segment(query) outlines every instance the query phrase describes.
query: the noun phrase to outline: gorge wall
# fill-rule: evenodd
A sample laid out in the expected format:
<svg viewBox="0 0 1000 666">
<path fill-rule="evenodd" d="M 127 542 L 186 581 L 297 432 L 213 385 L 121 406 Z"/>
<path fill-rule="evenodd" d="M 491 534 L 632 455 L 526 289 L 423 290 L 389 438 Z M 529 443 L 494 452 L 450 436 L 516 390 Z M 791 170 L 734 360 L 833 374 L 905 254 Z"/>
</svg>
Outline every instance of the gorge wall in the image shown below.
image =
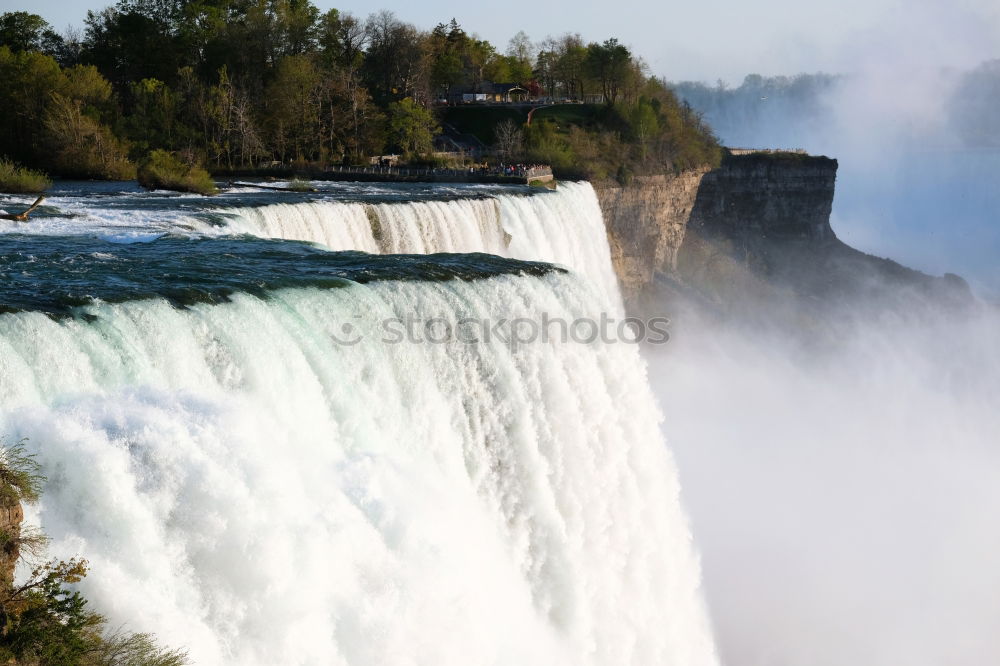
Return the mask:
<svg viewBox="0 0 1000 666">
<path fill-rule="evenodd" d="M 626 300 L 636 310 L 664 302 L 664 294 L 685 296 L 726 311 L 753 309 L 765 302 L 795 309 L 794 300 L 813 308 L 817 305 L 897 302 L 915 297 L 923 301 L 929 296 L 952 303 L 971 299 L 967 285 L 958 276 L 932 277 L 890 261 L 867 255 L 840 242 L 830 225 L 838 161 L 825 157 L 796 153 L 761 153 L 727 156 L 718 168 L 689 171 L 676 175 L 639 178 L 629 185 L 598 183 L 595 187 L 606 223 L 613 260 Z"/>
<path fill-rule="evenodd" d="M 834 196 L 837 161 L 829 158 L 790 153 L 757 153 L 728 157 L 720 167 L 705 174 L 698 189 L 689 224 L 699 235 L 721 238 L 766 237 L 790 239 L 804 239 L 821 242 L 834 238 L 829 221 Z"/>
<path fill-rule="evenodd" d="M 662 175 L 637 178 L 633 184 L 624 187 L 613 182 L 594 183 L 606 225 L 613 263 L 623 291 L 631 297 L 653 282 L 657 273 L 672 273 L 676 271 L 678 251 L 684 239 L 697 194 L 708 169 L 685 171 L 678 175 Z"/>
</svg>

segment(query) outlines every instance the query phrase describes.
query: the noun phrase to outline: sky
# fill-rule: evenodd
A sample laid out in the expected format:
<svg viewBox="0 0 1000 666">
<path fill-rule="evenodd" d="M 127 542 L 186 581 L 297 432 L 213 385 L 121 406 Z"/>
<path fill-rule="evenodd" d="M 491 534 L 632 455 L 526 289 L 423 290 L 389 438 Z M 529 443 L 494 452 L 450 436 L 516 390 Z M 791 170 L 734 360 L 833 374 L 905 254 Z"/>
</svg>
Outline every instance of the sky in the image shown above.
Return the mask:
<svg viewBox="0 0 1000 666">
<path fill-rule="evenodd" d="M 534 40 L 576 31 L 589 41 L 615 36 L 645 58 L 653 73 L 674 80 L 739 81 L 750 71 L 767 75 L 822 71 L 848 71 L 862 58 L 895 57 L 930 58 L 956 67 L 1000 56 L 1000 4 L 994 0 L 915 1 L 881 0 L 844 0 L 818 3 L 805 0 L 702 0 L 698 2 L 671 0 L 619 0 L 612 4 L 589 2 L 514 0 L 498 3 L 458 3 L 441 0 L 381 0 L 375 3 L 356 0 L 314 0 L 321 9 L 337 8 L 363 17 L 383 7 L 423 29 L 456 18 L 465 28 L 503 48 L 512 35 L 522 29 Z M 110 4 L 101 0 L 46 0 L 42 3 L 19 0 L 0 0 L 2 11 L 26 10 L 41 14 L 60 31 L 70 25 L 81 26 L 87 10 Z"/>
</svg>

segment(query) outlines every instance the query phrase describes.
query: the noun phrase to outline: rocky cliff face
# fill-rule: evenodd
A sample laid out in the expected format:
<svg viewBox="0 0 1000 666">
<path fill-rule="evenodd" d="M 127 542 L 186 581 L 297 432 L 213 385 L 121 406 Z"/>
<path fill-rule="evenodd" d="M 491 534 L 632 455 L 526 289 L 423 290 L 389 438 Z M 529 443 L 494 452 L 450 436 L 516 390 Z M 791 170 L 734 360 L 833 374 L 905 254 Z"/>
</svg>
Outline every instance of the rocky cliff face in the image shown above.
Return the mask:
<svg viewBox="0 0 1000 666">
<path fill-rule="evenodd" d="M 676 272 L 678 251 L 681 246 L 701 183 L 708 169 L 685 172 L 677 176 L 655 176 L 636 179 L 635 183 L 625 187 L 612 183 L 595 185 L 607 228 L 613 261 L 623 289 L 630 294 L 638 293 L 653 281 L 657 272 Z"/>
<path fill-rule="evenodd" d="M 0 504 L 0 589 L 9 589 L 13 583 L 15 569 L 20 553 L 20 546 L 21 526 L 24 518 L 23 507 L 17 502 Z"/>
<path fill-rule="evenodd" d="M 829 223 L 835 188 L 837 160 L 790 153 L 740 155 L 726 159 L 720 168 L 708 172 L 702 179 L 688 225 L 701 235 L 739 239 L 747 238 L 800 239 L 821 243 L 835 238 Z"/>
<path fill-rule="evenodd" d="M 634 308 L 683 293 L 723 311 L 745 310 L 778 304 L 799 314 L 802 307 L 867 303 L 906 305 L 929 298 L 951 304 L 972 300 L 966 284 L 955 276 L 935 278 L 850 248 L 838 240 L 829 223 L 835 187 L 837 161 L 829 158 L 787 153 L 759 153 L 727 157 L 719 168 L 637 180 L 628 186 L 607 183 L 595 185 L 605 219 L 614 262 L 628 303 Z"/>
</svg>

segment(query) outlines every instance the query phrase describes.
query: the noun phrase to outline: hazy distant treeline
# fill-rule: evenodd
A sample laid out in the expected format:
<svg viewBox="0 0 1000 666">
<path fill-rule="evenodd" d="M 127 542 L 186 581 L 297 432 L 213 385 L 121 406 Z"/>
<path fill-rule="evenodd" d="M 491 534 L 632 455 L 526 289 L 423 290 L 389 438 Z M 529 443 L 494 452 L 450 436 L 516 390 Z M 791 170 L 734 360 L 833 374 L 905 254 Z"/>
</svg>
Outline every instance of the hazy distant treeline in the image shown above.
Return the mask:
<svg viewBox="0 0 1000 666">
<path fill-rule="evenodd" d="M 654 162 L 664 169 L 710 160 L 718 150 L 713 137 L 693 111 L 680 103 L 662 81 L 649 76 L 644 63 L 614 39 L 587 44 L 575 34 L 534 43 L 521 32 L 502 50 L 466 31 L 453 20 L 425 32 L 383 10 L 364 19 L 333 9 L 324 13 L 307 0 L 120 0 L 116 5 L 88 13 L 83 30 L 57 34 L 41 17 L 24 11 L 0 14 L 0 84 L 5 92 L 0 154 L 62 176 L 129 177 L 136 162 L 157 148 L 174 151 L 190 161 L 231 168 L 273 162 L 356 163 L 386 151 L 415 155 L 427 152 L 439 127 L 433 104 L 488 82 L 517 83 L 533 96 L 601 100 L 611 111 L 575 138 L 567 132 L 515 132 L 513 146 L 527 158 L 574 160 L 573 144 L 612 146 L 624 161 Z"/>
<path fill-rule="evenodd" d="M 765 143 L 756 138 L 760 126 L 790 128 L 828 122 L 826 95 L 841 77 L 822 73 L 769 77 L 753 74 L 747 75 L 741 85 L 733 88 L 720 81 L 713 85 L 690 81 L 671 84 L 677 95 L 701 113 L 730 145 L 749 147 L 771 147 L 770 143 L 760 146 L 743 144 Z M 780 147 L 794 148 L 802 146 L 785 145 Z"/>
<path fill-rule="evenodd" d="M 893 94 L 893 81 L 882 86 L 863 80 L 863 76 L 818 73 L 767 77 L 756 74 L 747 75 L 740 86 L 732 87 L 721 81 L 713 85 L 689 81 L 670 84 L 678 96 L 699 111 L 729 144 L 762 143 L 777 136 L 787 141 L 813 137 L 830 131 L 830 124 L 870 113 L 878 99 Z M 1000 142 L 1000 60 L 992 60 L 966 72 L 942 71 L 926 77 L 934 83 L 922 86 L 925 97 L 921 102 L 919 112 L 942 107 L 943 113 L 918 131 L 909 131 L 909 139 L 924 140 L 930 132 L 936 133 L 940 143 L 956 141 L 966 148 L 999 148 Z M 897 116 L 885 118 L 886 132 L 907 131 L 912 123 L 902 98 L 894 103 L 881 105 L 883 109 L 899 107 Z"/>
</svg>

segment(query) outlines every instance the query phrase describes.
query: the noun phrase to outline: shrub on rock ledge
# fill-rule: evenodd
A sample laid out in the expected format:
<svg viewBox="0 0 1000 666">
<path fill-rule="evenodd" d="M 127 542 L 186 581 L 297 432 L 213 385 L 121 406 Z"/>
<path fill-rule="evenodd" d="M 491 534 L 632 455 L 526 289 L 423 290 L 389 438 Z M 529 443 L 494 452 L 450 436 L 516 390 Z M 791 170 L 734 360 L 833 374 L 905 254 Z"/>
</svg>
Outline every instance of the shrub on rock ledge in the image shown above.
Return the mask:
<svg viewBox="0 0 1000 666">
<path fill-rule="evenodd" d="M 19 166 L 10 160 L 0 159 L 0 191 L 8 193 L 36 193 L 44 191 L 51 186 L 51 181 L 44 173 Z"/>
<path fill-rule="evenodd" d="M 162 189 L 186 192 L 191 192 L 204 195 L 213 195 L 219 193 L 214 181 L 206 170 L 196 165 L 187 164 L 168 151 L 156 150 L 151 152 L 147 158 L 139 167 L 137 174 L 137 178 L 140 185 L 149 189 Z"/>
</svg>

